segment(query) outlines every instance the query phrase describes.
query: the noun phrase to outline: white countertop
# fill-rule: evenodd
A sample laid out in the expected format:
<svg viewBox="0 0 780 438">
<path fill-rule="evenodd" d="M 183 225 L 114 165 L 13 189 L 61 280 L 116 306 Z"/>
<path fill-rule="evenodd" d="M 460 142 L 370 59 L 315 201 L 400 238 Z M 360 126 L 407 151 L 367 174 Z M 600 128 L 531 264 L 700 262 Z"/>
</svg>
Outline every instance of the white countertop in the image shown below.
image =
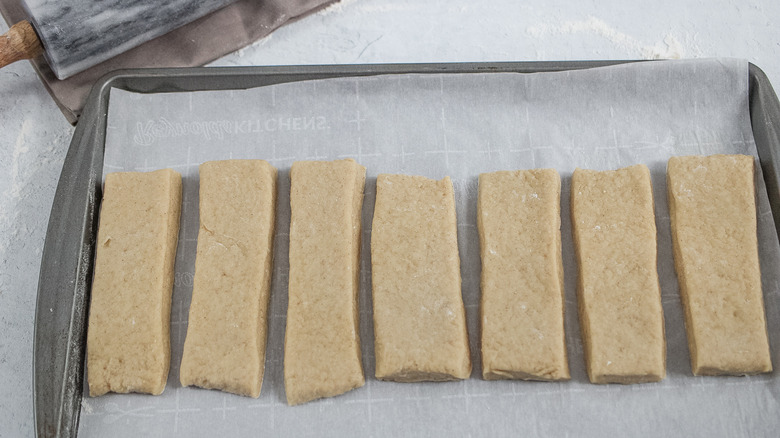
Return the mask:
<svg viewBox="0 0 780 438">
<path fill-rule="evenodd" d="M 761 67 L 776 87 L 780 87 L 780 3 L 775 0 L 737 1 L 731 0 L 695 1 L 660 0 L 644 9 L 616 0 L 592 2 L 530 0 L 523 2 L 500 0 L 482 4 L 464 0 L 435 1 L 397 0 L 348 0 L 285 27 L 249 47 L 216 61 L 214 65 L 269 65 L 422 62 L 631 59 L 667 58 L 741 57 Z M 32 360 L 33 326 L 40 260 L 50 208 L 60 171 L 73 130 L 56 107 L 29 64 L 21 62 L 0 70 L 0 256 L 0 334 L 0 436 L 28 436 L 34 434 L 32 410 Z M 8 29 L 0 24 L 0 34 Z"/>
</svg>

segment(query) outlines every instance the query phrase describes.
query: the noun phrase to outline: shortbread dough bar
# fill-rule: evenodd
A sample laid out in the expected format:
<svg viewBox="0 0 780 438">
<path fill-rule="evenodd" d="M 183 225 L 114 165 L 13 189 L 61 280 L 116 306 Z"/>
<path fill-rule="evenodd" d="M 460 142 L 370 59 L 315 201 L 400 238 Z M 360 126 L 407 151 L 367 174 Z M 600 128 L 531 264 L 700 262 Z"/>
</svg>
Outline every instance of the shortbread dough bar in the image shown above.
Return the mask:
<svg viewBox="0 0 780 438">
<path fill-rule="evenodd" d="M 181 176 L 173 170 L 165 169 L 147 173 L 133 172 L 113 173 L 106 175 L 98 230 L 94 276 L 92 285 L 87 342 L 87 360 L 89 392 L 92 397 L 111 392 L 125 393 L 132 392 L 161 394 L 165 387 L 170 364 L 170 310 L 181 203 Z"/>
<path fill-rule="evenodd" d="M 207 162 L 199 165 L 200 189 L 199 193 L 200 217 L 194 280 L 187 333 L 180 370 L 180 379 L 182 386 L 194 385 L 211 389 L 218 389 L 245 396 L 258 397 L 261 389 L 265 359 L 268 303 L 270 292 L 277 170 L 264 160 L 229 160 Z"/>
<path fill-rule="evenodd" d="M 359 257 L 360 249 L 362 200 L 365 180 L 365 168 L 351 159 L 330 162 L 304 161 L 293 163 L 291 171 L 291 221 L 290 225 L 288 310 L 285 342 L 284 377 L 288 404 L 295 405 L 319 398 L 338 395 L 364 385 L 358 326 Z"/>
<path fill-rule="evenodd" d="M 673 157 L 668 161 L 667 184 L 675 263 L 683 304 L 693 375 L 740 375 L 770 372 L 772 368 L 763 301 L 758 251 L 753 157 L 741 155 L 716 155 L 707 157 L 699 156 Z"/>
<path fill-rule="evenodd" d="M 483 379 L 565 380 L 570 378 L 564 331 L 564 298 L 560 222 L 560 176 L 554 168 L 518 171 L 505 171 L 481 174 L 479 178 L 478 210 L 477 214 L 482 264 L 480 321 Z"/>
<path fill-rule="evenodd" d="M 660 381 L 665 377 L 665 349 L 664 321 L 657 270 L 657 248 L 652 187 L 649 169 L 642 164 L 613 171 L 599 171 L 576 169 L 572 177 L 571 202 L 573 234 L 579 268 L 578 299 L 581 327 L 588 375 L 592 383 L 634 383 Z"/>
<path fill-rule="evenodd" d="M 430 380 L 437 381 L 469 378 L 471 366 L 464 308 L 461 293 L 456 217 L 453 187 L 449 177 L 437 181 L 418 176 L 382 175 L 377 177 L 377 190 L 371 242 L 376 372 L 377 379 L 407 382 Z"/>
</svg>

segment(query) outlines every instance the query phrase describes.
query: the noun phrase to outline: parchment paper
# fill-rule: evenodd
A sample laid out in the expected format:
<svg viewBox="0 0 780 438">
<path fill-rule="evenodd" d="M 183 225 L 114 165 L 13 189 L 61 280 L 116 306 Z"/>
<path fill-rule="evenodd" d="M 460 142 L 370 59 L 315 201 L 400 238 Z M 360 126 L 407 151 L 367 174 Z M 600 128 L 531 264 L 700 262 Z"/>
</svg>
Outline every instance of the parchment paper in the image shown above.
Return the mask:
<svg viewBox="0 0 780 438">
<path fill-rule="evenodd" d="M 184 175 L 184 198 L 172 312 L 172 361 L 167 389 L 161 397 L 132 394 L 83 399 L 80 431 L 85 436 L 408 436 L 636 436 L 774 436 L 780 428 L 780 386 L 776 374 L 747 377 L 692 377 L 679 296 L 673 265 L 665 182 L 666 160 L 673 155 L 727 153 L 757 154 L 749 123 L 747 62 L 736 60 L 699 60 L 643 63 L 572 72 L 533 74 L 398 75 L 303 82 L 243 91 L 143 95 L 111 90 L 104 172 L 174 168 Z M 259 400 L 214 391 L 180 387 L 178 376 L 190 300 L 198 222 L 198 163 L 227 158 L 264 158 L 280 169 L 273 285 L 265 379 Z M 377 173 L 419 174 L 434 178 L 451 175 L 455 187 L 462 277 L 474 371 L 471 379 L 459 382 L 403 384 L 377 381 L 374 376 L 369 247 Z M 668 348 L 668 377 L 658 384 L 592 386 L 586 378 L 576 308 L 576 265 L 572 245 L 569 206 L 570 176 L 575 167 L 612 169 L 637 163 L 649 165 L 653 178 L 658 234 L 658 257 Z M 477 327 L 480 265 L 476 218 L 477 177 L 482 171 L 553 167 L 562 174 L 562 228 L 566 294 L 566 333 L 572 381 L 558 383 L 481 380 Z M 285 322 L 289 215 L 289 168 L 294 160 L 326 160 L 351 156 L 368 168 L 363 217 L 360 326 L 366 385 L 345 395 L 294 407 L 286 407 L 282 375 L 283 343 Z M 780 271 L 780 250 L 759 166 L 757 170 L 760 254 L 774 365 L 780 365 Z"/>
</svg>

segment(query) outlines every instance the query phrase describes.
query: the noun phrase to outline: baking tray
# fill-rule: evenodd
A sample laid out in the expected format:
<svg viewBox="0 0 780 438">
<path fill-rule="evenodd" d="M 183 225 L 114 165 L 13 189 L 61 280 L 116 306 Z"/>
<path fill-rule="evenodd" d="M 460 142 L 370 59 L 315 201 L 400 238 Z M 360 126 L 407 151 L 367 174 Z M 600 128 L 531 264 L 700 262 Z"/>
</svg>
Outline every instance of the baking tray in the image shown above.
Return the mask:
<svg viewBox="0 0 780 438">
<path fill-rule="evenodd" d="M 325 66 L 250 67 L 121 70 L 102 78 L 92 89 L 66 155 L 52 208 L 42 257 L 37 302 L 34 339 L 33 379 L 35 428 L 38 436 L 73 436 L 77 434 L 83 386 L 87 312 L 94 257 L 97 216 L 101 194 L 104 149 L 110 89 L 116 88 L 134 92 L 149 93 L 252 88 L 287 82 L 329 78 L 412 73 L 470 73 L 503 72 L 532 73 L 584 69 L 636 61 L 581 61 L 573 62 L 450 63 L 446 64 L 400 64 Z M 780 103 L 765 74 L 757 66 L 749 64 L 749 100 L 751 124 L 776 228 L 780 230 Z"/>
</svg>

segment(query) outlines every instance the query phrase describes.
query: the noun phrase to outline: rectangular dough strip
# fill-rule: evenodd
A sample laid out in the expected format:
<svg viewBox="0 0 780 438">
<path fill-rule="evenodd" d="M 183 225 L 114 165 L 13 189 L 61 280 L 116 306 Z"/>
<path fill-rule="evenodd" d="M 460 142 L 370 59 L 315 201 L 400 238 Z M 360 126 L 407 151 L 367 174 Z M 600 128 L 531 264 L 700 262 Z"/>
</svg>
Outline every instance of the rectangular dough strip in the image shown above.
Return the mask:
<svg viewBox="0 0 780 438">
<path fill-rule="evenodd" d="M 135 172 L 110 173 L 106 175 L 97 236 L 95 270 L 92 284 L 87 343 L 87 369 L 90 396 L 98 396 L 108 392 L 161 394 L 165 388 L 170 364 L 170 311 L 181 204 L 181 176 L 170 168 L 147 173 Z"/>
<path fill-rule="evenodd" d="M 471 366 L 464 307 L 461 292 L 460 264 L 458 250 L 456 217 L 453 186 L 448 176 L 439 181 L 417 176 L 394 175 L 381 174 L 377 179 L 377 191 L 371 241 L 376 373 L 378 379 L 408 382 L 430 380 L 437 381 L 469 378 Z"/>
<path fill-rule="evenodd" d="M 482 373 L 484 379 L 564 380 L 570 379 L 567 357 L 564 327 L 564 296 L 560 222 L 560 175 L 553 169 L 492 172 L 480 174 L 477 214 L 482 263 L 480 320 L 481 328 Z"/>
<path fill-rule="evenodd" d="M 660 381 L 666 376 L 666 351 L 663 313 L 657 269 L 657 244 L 652 185 L 648 168 L 642 164 L 613 171 L 575 170 L 572 177 L 571 194 L 571 207 L 573 234 L 579 269 L 578 302 L 583 343 L 588 375 L 592 383 L 637 383 Z"/>
<path fill-rule="evenodd" d="M 766 324 L 758 250 L 753 157 L 741 155 L 716 155 L 707 157 L 699 156 L 673 157 L 668 162 L 667 185 L 675 264 L 685 316 L 692 370 L 694 375 L 740 375 L 770 372 L 772 367 Z"/>
<path fill-rule="evenodd" d="M 288 404 L 295 405 L 319 398 L 335 396 L 364 385 L 358 325 L 358 298 L 362 200 L 365 181 L 365 168 L 352 159 L 327 162 L 303 161 L 293 163 L 291 171 L 291 221 L 290 226 L 288 307 L 284 362 L 284 380 Z"/>
<path fill-rule="evenodd" d="M 189 313 L 189 321 L 180 370 L 181 386 L 195 385 L 204 388 L 215 389 L 257 398 L 260 394 L 263 377 L 266 347 L 267 317 L 272 271 L 273 244 L 277 170 L 264 160 L 227 160 L 202 163 L 199 168 L 200 180 L 199 203 L 200 220 L 192 297 Z"/>
</svg>

